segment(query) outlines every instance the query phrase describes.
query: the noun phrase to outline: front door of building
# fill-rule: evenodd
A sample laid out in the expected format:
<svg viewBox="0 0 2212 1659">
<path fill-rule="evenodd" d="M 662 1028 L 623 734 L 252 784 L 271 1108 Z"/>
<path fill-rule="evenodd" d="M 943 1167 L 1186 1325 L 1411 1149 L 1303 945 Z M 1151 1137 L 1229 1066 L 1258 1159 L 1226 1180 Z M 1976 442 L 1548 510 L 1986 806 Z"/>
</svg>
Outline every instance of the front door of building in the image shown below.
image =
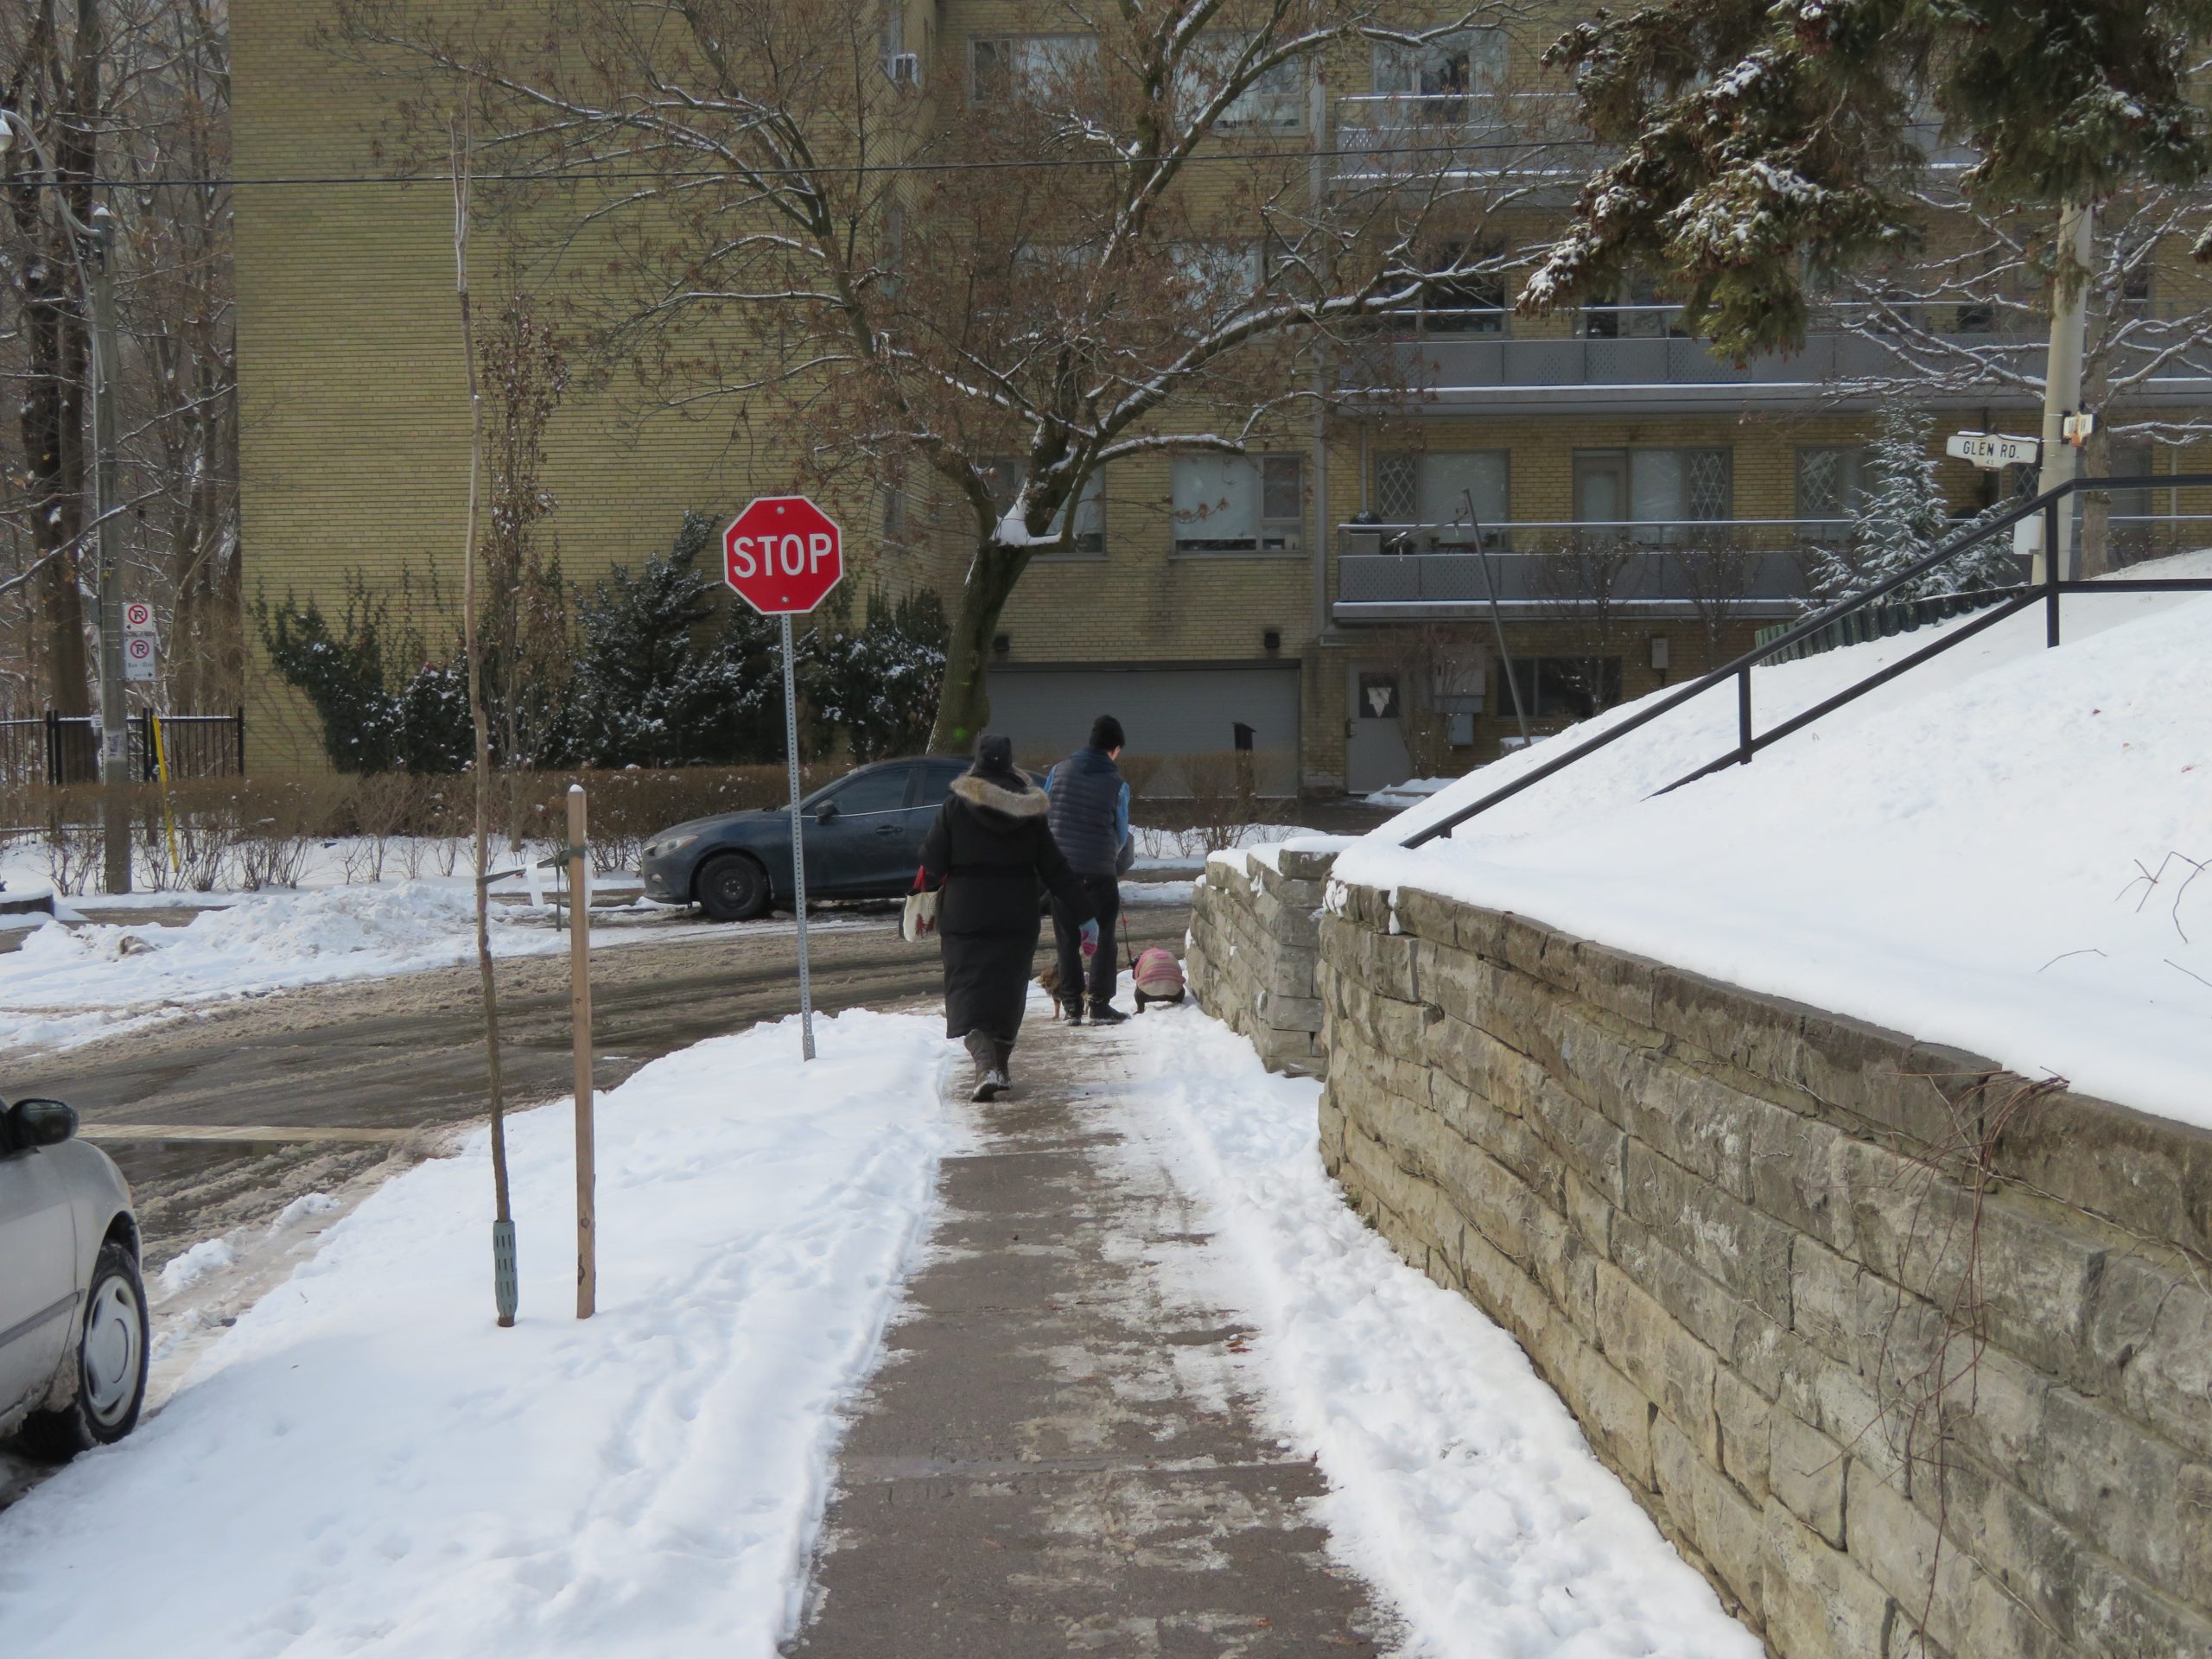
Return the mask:
<svg viewBox="0 0 2212 1659">
<path fill-rule="evenodd" d="M 1396 669 L 1355 665 L 1349 670 L 1346 776 L 1349 792 L 1363 794 L 1399 784 L 1411 777 L 1411 766 L 1400 720 L 1401 697 L 1406 694 L 1405 677 Z"/>
</svg>

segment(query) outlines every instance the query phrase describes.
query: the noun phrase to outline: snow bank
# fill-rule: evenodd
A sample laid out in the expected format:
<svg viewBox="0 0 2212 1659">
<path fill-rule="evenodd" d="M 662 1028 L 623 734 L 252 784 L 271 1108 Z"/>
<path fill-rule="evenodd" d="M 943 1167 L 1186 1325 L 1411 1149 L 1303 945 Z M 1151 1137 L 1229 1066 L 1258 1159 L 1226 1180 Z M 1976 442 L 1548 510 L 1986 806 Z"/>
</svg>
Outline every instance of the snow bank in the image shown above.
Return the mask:
<svg viewBox="0 0 2212 1659">
<path fill-rule="evenodd" d="M 1378 807 L 1401 809 L 1415 804 L 1440 792 L 1459 780 L 1453 777 L 1435 776 L 1408 779 L 1397 785 L 1374 791 L 1363 798 L 1365 804 Z"/>
<path fill-rule="evenodd" d="M 2065 602 L 2063 646 L 2046 652 L 2040 610 L 2012 620 L 1739 767 L 1660 799 L 1644 798 L 1733 743 L 1734 696 L 1724 686 L 1414 853 L 1397 846 L 1408 833 L 1547 759 L 1601 721 L 1485 768 L 1362 839 L 1336 866 L 1346 880 L 1422 888 L 1511 911 L 1726 981 L 1789 997 L 1984 1054 L 2029 1076 L 2063 1076 L 2082 1090 L 2204 1126 L 2212 1116 L 2212 878 L 2183 889 L 2196 861 L 2212 855 L 2212 601 L 2185 595 L 2076 597 Z M 1753 699 L 1762 728 L 1929 641 L 1928 630 L 1758 672 Z M 2154 574 L 2212 571 L 2212 556 L 2165 562 Z"/>
<path fill-rule="evenodd" d="M 729 1654 L 766 1658 L 795 1622 L 805 1565 L 826 1495 L 837 1409 L 868 1368 L 930 1213 L 936 1165 L 957 1133 L 938 1086 L 949 1050 L 934 1020 L 857 1011 L 817 1023 L 822 1059 L 801 1071 L 792 1022 L 713 1040 L 651 1064 L 599 1103 L 600 1314 L 579 1323 L 573 1313 L 571 1111 L 565 1103 L 518 1116 L 509 1130 L 521 1259 L 522 1316 L 515 1330 L 496 1330 L 491 1309 L 488 1137 L 391 1180 L 330 1230 L 315 1256 L 225 1333 L 161 1414 L 121 1446 L 79 1459 L 0 1517 L 0 1598 L 10 1659 L 114 1650 L 212 1659 L 280 1655 L 386 1654 L 422 1659 Z"/>
<path fill-rule="evenodd" d="M 175 1012 L 177 1005 L 256 995 L 327 981 L 410 972 L 467 961 L 474 950 L 474 903 L 464 888 L 408 881 L 401 884 L 245 896 L 226 908 L 205 910 L 183 927 L 100 925 L 73 929 L 52 922 L 27 937 L 17 951 L 0 956 L 0 1046 L 35 1043 L 72 1046 L 126 1022 Z M 548 928 L 524 929 L 494 911 L 493 950 L 501 954 L 536 954 L 566 947 Z"/>
<path fill-rule="evenodd" d="M 1268 1075 L 1243 1039 L 1192 1007 L 1150 1013 L 1130 1026 L 1130 1121 L 1140 1135 L 1166 1142 L 1166 1160 L 1198 1192 L 1218 1239 L 1207 1294 L 1255 1326 L 1250 1367 L 1277 1430 L 1318 1460 L 1332 1489 L 1319 1507 L 1335 1554 L 1396 1602 L 1414 1637 L 1412 1651 L 1438 1659 L 1752 1659 L 1764 1651 L 1590 1452 L 1579 1427 L 1510 1337 L 1468 1303 L 1406 1266 L 1345 1205 L 1317 1154 L 1318 1084 Z"/>
</svg>

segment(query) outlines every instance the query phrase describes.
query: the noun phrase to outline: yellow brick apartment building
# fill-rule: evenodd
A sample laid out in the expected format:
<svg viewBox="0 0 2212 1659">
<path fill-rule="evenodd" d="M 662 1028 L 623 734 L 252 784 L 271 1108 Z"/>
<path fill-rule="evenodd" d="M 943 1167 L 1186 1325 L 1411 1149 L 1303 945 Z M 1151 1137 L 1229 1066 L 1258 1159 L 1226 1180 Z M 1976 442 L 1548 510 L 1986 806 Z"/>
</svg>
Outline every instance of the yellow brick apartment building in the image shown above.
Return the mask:
<svg viewBox="0 0 2212 1659">
<path fill-rule="evenodd" d="M 1153 459 L 1116 466 L 1077 507 L 1068 550 L 1038 556 L 1006 610 L 993 649 L 994 722 L 1039 759 L 1065 751 L 1103 709 L 1120 715 L 1136 748 L 1159 754 L 1255 748 L 1276 787 L 1364 792 L 1433 766 L 1462 771 L 1536 730 L 1706 670 L 1802 605 L 1802 550 L 1848 520 L 1868 482 L 1865 446 L 1897 355 L 1843 308 L 1822 315 L 1801 355 L 1719 363 L 1646 283 L 1581 310 L 1529 321 L 1510 312 L 1525 262 L 1506 261 L 1495 283 L 1462 284 L 1380 326 L 1373 346 L 1394 353 L 1388 389 L 1363 377 L 1365 349 L 1344 352 L 1314 414 L 1272 429 L 1249 456 Z M 261 0 L 232 11 L 245 594 L 334 594 L 347 577 L 454 586 L 467 506 L 467 411 L 454 286 L 451 200 L 442 181 L 389 182 L 389 112 L 401 92 L 325 43 L 326 0 Z M 1309 144 L 1324 180 L 1389 164 L 1401 135 L 1446 124 L 1470 139 L 1454 167 L 1541 165 L 1547 176 L 1517 198 L 1528 239 L 1568 204 L 1592 156 L 1535 58 L 1559 20 L 1344 49 L 1255 112 L 1271 137 Z M 547 524 L 568 575 L 581 578 L 665 546 L 687 508 L 723 515 L 789 486 L 804 431 L 634 410 L 613 385 L 577 388 L 551 427 L 545 482 L 558 507 Z M 999 0 L 896 0 L 885 19 L 883 73 L 917 87 L 935 121 L 954 122 L 1057 41 Z M 860 586 L 956 588 L 973 532 L 927 489 L 878 481 L 836 502 Z M 2039 373 L 2044 345 L 2031 307 L 1999 317 L 1957 301 L 1928 311 L 1927 334 Z M 318 752 L 301 706 L 264 674 L 251 702 L 252 756 L 261 765 L 312 764 Z M 1943 428 L 2035 432 L 2033 396 L 1998 384 L 1927 396 Z M 2161 409 L 2201 409 L 2208 386 L 2179 366 L 2129 393 Z M 1599 597 L 1577 551 L 1597 540 L 1635 554 Z M 1944 483 L 1961 507 L 2017 483 L 1947 463 Z M 2115 454 L 2112 471 L 2185 469 L 2179 446 Z M 2114 500 L 2114 512 L 2149 524 L 2160 504 Z"/>
</svg>

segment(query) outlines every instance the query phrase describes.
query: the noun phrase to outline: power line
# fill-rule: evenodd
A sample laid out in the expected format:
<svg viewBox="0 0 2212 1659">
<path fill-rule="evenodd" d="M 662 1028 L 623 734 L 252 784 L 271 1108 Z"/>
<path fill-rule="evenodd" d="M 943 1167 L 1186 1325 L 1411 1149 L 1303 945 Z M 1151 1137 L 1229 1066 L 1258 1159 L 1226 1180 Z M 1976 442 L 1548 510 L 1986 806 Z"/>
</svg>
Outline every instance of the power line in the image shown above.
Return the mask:
<svg viewBox="0 0 2212 1659">
<path fill-rule="evenodd" d="M 572 182 L 702 180 L 731 176 L 794 177 L 1125 167 L 1136 158 L 1112 155 L 1058 157 L 1013 157 L 995 160 L 822 164 L 808 167 L 649 169 L 635 168 L 565 170 L 473 174 L 476 182 Z M 251 177 L 228 175 L 148 178 L 96 176 L 84 181 L 16 177 L 3 182 L 17 187 L 128 189 L 233 188 L 322 188 L 412 185 L 443 182 L 448 175 L 440 172 L 378 175 L 308 175 Z M 1601 147 L 1595 138 L 1573 137 L 1433 145 L 1197 152 L 1183 159 L 1185 164 L 1277 160 L 1340 159 L 1386 159 L 1404 156 Z"/>
</svg>

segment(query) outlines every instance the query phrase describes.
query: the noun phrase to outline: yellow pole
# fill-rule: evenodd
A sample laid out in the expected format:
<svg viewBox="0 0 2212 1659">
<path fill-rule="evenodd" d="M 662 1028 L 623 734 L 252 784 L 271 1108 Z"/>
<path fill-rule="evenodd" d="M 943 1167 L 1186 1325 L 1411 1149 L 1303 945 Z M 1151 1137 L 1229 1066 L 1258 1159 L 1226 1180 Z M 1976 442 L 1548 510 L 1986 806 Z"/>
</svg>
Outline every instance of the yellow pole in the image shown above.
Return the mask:
<svg viewBox="0 0 2212 1659">
<path fill-rule="evenodd" d="M 149 710 L 153 731 L 167 841 L 173 872 L 181 874 L 176 836 L 168 791 L 169 779 L 166 763 L 165 743 L 159 713 Z"/>
</svg>

